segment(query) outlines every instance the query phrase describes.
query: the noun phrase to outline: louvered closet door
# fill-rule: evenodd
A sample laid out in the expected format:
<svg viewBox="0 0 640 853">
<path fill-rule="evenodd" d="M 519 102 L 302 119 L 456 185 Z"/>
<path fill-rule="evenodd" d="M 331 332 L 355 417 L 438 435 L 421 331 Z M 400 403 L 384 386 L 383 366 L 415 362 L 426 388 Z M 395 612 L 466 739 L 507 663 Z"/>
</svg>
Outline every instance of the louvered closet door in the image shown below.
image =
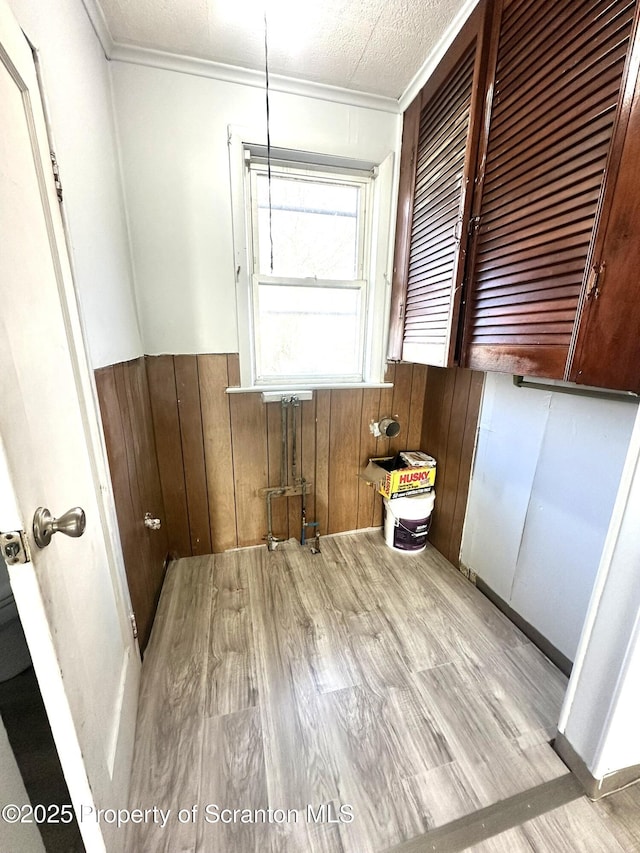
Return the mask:
<svg viewBox="0 0 640 853">
<path fill-rule="evenodd" d="M 476 43 L 475 38 L 446 80 L 422 108 L 420 118 L 415 185 L 407 281 L 404 336 L 402 354 L 404 360 L 440 366 L 452 363 L 454 336 L 456 331 L 462 275 L 462 258 L 459 250 L 463 221 L 465 174 L 470 126 Z"/>
<path fill-rule="evenodd" d="M 613 154 L 610 164 L 605 198 L 590 266 L 593 273 L 589 280 L 589 295 L 583 303 L 570 376 L 571 380 L 579 383 L 640 393 L 640 291 L 638 285 L 640 265 L 640 52 L 634 45 L 635 61 L 629 66 L 619 123 L 612 146 Z M 640 46 L 640 8 L 636 13 L 635 45 Z"/>
<path fill-rule="evenodd" d="M 469 367 L 559 378 L 564 375 L 604 173 L 635 5 L 627 0 L 513 0 L 503 9 L 497 53 L 493 104 L 486 147 L 486 165 L 480 200 L 474 209 L 480 216 L 473 253 L 473 271 L 465 321 L 464 364 Z"/>
</svg>

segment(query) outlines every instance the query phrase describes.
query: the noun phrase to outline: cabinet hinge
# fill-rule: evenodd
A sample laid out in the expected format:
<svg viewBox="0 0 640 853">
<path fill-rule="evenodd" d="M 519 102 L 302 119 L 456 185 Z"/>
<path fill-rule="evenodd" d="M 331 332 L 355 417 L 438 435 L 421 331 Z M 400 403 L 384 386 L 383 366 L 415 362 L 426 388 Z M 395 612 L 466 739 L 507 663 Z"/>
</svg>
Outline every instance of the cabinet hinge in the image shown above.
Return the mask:
<svg viewBox="0 0 640 853">
<path fill-rule="evenodd" d="M 402 321 L 404 320 L 405 310 L 405 301 L 403 300 L 399 303 L 398 310 L 398 321 Z"/>
<path fill-rule="evenodd" d="M 471 236 L 474 232 L 478 230 L 480 223 L 480 216 L 474 216 L 469 219 L 468 226 L 468 236 Z"/>
<path fill-rule="evenodd" d="M 59 168 L 56 156 L 54 151 L 50 151 L 50 157 L 52 165 L 52 169 L 54 178 L 54 183 L 59 203 L 62 203 L 63 199 L 63 192 L 62 185 L 59 174 Z"/>
<path fill-rule="evenodd" d="M 130 619 L 132 630 L 134 640 L 138 638 L 138 630 L 136 618 L 134 613 L 130 613 Z"/>
<path fill-rule="evenodd" d="M 599 285 L 601 276 L 604 271 L 604 263 L 598 262 L 593 264 L 589 273 L 585 294 L 585 299 L 589 300 L 592 294 L 596 300 L 600 294 Z"/>
</svg>

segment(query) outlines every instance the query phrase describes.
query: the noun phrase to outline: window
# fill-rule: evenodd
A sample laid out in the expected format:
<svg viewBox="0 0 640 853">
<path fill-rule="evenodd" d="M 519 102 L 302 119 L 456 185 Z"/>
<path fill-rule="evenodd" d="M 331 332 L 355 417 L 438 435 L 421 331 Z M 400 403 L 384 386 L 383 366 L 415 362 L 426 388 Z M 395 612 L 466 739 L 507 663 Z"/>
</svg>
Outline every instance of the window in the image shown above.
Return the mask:
<svg viewBox="0 0 640 853">
<path fill-rule="evenodd" d="M 264 147 L 242 145 L 242 185 L 234 187 L 234 239 L 237 254 L 238 310 L 242 385 L 246 387 L 320 386 L 381 382 L 387 294 L 385 278 L 388 249 L 388 215 L 380 217 L 379 174 L 372 164 L 329 162 L 327 157 L 277 150 L 272 155 L 270 181 Z M 382 254 L 375 224 L 386 223 Z M 238 210 L 240 196 L 244 211 Z M 391 190 L 390 167 L 387 182 Z"/>
<path fill-rule="evenodd" d="M 367 296 L 366 229 L 369 179 L 351 180 L 343 176 L 320 174 L 288 167 L 272 168 L 271 187 L 265 165 L 251 165 L 251 200 L 253 263 L 252 299 L 255 334 L 255 381 L 259 384 L 285 381 L 329 378 L 346 382 L 363 381 L 363 338 Z"/>
</svg>

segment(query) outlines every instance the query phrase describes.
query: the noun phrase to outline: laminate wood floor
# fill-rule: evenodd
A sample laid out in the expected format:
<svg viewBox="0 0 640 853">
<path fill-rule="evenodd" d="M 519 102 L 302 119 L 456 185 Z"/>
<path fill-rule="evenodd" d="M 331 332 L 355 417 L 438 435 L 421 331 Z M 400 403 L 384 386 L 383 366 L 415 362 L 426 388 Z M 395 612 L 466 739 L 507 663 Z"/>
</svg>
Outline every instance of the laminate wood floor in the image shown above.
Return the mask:
<svg viewBox="0 0 640 853">
<path fill-rule="evenodd" d="M 313 555 L 292 539 L 270 554 L 265 547 L 179 560 L 170 566 L 144 664 L 130 807 L 164 810 L 166 823 L 157 811 L 126 830 L 129 853 L 375 853 L 565 774 L 567 770 L 548 744 L 555 731 L 567 679 L 480 593 L 433 548 L 411 557 L 390 550 L 377 531 L 322 538 L 322 554 Z M 583 798 L 482 843 L 477 850 L 629 851 L 609 829 L 608 817 Z M 241 810 L 229 824 L 223 809 Z"/>
</svg>

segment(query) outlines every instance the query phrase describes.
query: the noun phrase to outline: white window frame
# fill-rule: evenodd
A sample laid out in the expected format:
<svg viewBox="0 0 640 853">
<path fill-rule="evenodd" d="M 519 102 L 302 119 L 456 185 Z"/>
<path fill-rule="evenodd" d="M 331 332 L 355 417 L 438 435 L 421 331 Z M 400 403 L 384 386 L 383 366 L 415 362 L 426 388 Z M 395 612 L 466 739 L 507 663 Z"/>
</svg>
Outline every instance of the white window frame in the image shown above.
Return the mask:
<svg viewBox="0 0 640 853">
<path fill-rule="evenodd" d="M 309 176 L 349 183 L 349 175 L 354 182 L 362 184 L 364 177 L 368 185 L 363 195 L 365 227 L 359 250 L 360 279 L 347 282 L 274 278 L 277 283 L 285 284 L 290 281 L 298 286 L 339 286 L 360 288 L 364 304 L 361 315 L 363 343 L 362 350 L 362 373 L 358 375 L 301 377 L 294 375 L 267 380 L 259 376 L 255 342 L 259 332 L 258 323 L 257 286 L 260 281 L 267 283 L 271 280 L 269 276 L 259 275 L 254 267 L 253 243 L 256 238 L 253 229 L 251 173 L 260 171 L 266 155 L 266 146 L 249 141 L 255 135 L 229 127 L 230 170 L 233 218 L 237 314 L 241 383 L 243 389 L 263 390 L 301 388 L 356 387 L 372 385 L 383 385 L 390 296 L 392 245 L 391 225 L 393 169 L 393 154 L 389 154 L 380 165 L 333 156 L 323 152 L 313 153 L 272 148 L 272 164 L 302 177 Z"/>
<path fill-rule="evenodd" d="M 366 316 L 369 292 L 370 222 L 369 211 L 372 177 L 371 172 L 360 174 L 334 171 L 328 172 L 277 163 L 272 165 L 272 177 L 290 177 L 295 180 L 352 186 L 359 189 L 358 221 L 355 278 L 346 280 L 272 276 L 259 272 L 257 181 L 259 176 L 265 177 L 268 173 L 267 164 L 259 161 L 249 164 L 252 223 L 252 241 L 251 254 L 253 258 L 252 298 L 254 333 L 254 347 L 253 382 L 261 386 L 275 383 L 296 384 L 311 381 L 320 384 L 363 382 L 364 378 L 364 354 L 366 338 Z M 357 290 L 360 295 L 358 340 L 359 364 L 357 373 L 334 374 L 298 375 L 294 373 L 278 376 L 263 376 L 260 360 L 260 307 L 259 302 L 260 284 L 270 284 L 287 286 Z"/>
</svg>

